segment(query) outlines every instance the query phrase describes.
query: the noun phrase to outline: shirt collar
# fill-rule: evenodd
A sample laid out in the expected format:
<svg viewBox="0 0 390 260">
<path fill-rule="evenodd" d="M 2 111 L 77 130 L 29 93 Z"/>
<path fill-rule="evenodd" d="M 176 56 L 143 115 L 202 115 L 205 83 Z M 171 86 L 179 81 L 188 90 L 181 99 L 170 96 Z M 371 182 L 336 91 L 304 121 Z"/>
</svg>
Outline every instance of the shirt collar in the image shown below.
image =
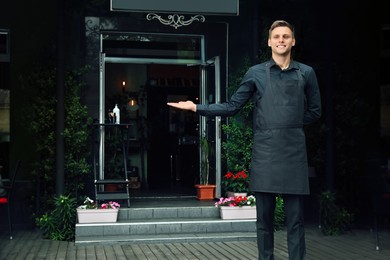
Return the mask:
<svg viewBox="0 0 390 260">
<path fill-rule="evenodd" d="M 294 69 L 299 69 L 298 64 L 297 62 L 292 59 L 291 59 L 289 67 L 287 70 Z M 274 67 L 275 66 L 279 67 L 273 59 L 271 57 L 270 62 L 270 67 Z"/>
</svg>

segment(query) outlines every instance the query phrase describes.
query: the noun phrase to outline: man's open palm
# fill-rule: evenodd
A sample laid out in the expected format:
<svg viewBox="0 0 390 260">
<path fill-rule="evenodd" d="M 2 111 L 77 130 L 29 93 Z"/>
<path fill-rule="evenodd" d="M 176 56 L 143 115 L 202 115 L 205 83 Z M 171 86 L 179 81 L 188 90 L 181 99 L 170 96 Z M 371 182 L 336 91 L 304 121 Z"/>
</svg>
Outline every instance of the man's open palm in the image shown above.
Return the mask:
<svg viewBox="0 0 390 260">
<path fill-rule="evenodd" d="M 196 112 L 196 105 L 191 101 L 182 101 L 178 102 L 168 102 L 167 105 L 177 108 L 185 110 L 190 110 L 194 112 Z"/>
</svg>

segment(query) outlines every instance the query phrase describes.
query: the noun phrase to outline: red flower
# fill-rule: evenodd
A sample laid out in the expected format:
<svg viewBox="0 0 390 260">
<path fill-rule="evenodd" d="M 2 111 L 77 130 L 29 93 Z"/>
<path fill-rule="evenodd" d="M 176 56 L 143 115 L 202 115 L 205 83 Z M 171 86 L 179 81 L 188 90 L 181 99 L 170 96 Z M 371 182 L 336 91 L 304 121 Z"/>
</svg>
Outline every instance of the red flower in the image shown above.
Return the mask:
<svg viewBox="0 0 390 260">
<path fill-rule="evenodd" d="M 235 175 L 231 172 L 230 171 L 226 174 L 225 175 L 224 177 L 227 179 L 234 178 L 235 178 Z"/>
<path fill-rule="evenodd" d="M 245 171 L 242 171 L 238 172 L 235 176 L 236 179 L 242 178 L 240 179 L 246 179 L 248 177 Z"/>
<path fill-rule="evenodd" d="M 249 179 L 249 175 L 243 170 L 241 171 L 240 171 L 235 174 L 230 171 L 227 172 L 224 176 L 222 182 L 222 187 L 223 187 L 225 191 L 238 192 L 248 192 Z"/>
<path fill-rule="evenodd" d="M 235 200 L 235 204 L 246 204 L 247 198 L 248 197 L 238 196 L 237 196 L 233 199 Z"/>
</svg>

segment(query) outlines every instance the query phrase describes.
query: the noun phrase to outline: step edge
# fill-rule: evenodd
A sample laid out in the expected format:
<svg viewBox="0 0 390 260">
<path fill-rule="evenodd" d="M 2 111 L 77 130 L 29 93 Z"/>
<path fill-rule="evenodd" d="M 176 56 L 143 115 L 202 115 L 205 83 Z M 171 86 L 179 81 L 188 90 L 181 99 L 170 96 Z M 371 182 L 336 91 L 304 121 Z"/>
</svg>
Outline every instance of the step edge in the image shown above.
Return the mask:
<svg viewBox="0 0 390 260">
<path fill-rule="evenodd" d="M 250 219 L 228 219 L 226 220 L 218 218 L 212 218 L 192 219 L 188 219 L 185 218 L 181 219 L 150 219 L 150 221 L 141 220 L 137 221 L 131 220 L 121 220 L 117 222 L 111 223 L 76 223 L 76 227 L 82 227 L 105 226 L 120 226 L 143 225 L 148 225 L 152 224 L 154 225 L 177 224 L 187 224 L 192 223 L 196 224 L 197 223 L 201 224 L 208 223 L 225 223 L 248 222 L 256 222 L 256 218 Z"/>
<path fill-rule="evenodd" d="M 191 241 L 195 242 L 204 241 L 225 241 L 252 240 L 256 240 L 257 238 L 256 232 L 229 232 L 228 234 L 224 233 L 199 233 L 195 234 L 165 235 L 146 235 L 132 236 L 132 237 L 120 235 L 116 236 L 98 237 L 94 236 L 90 237 L 82 237 L 82 239 L 75 239 L 75 245 L 79 245 L 92 244 L 94 243 L 99 244 L 99 243 L 110 244 L 111 242 L 116 244 L 121 243 L 168 243 L 181 242 L 185 241 L 187 242 Z"/>
</svg>

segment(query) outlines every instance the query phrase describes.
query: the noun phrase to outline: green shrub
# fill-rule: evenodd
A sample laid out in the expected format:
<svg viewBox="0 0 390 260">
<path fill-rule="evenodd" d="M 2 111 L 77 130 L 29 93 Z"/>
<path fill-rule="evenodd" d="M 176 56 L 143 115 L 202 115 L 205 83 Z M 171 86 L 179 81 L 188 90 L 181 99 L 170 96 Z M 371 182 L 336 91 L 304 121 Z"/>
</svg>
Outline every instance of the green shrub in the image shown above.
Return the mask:
<svg viewBox="0 0 390 260">
<path fill-rule="evenodd" d="M 77 206 L 76 199 L 68 195 L 61 195 L 58 197 L 54 197 L 54 209 L 51 211 L 44 214 L 40 217 L 36 217 L 36 223 L 38 227 L 43 231 L 44 236 L 52 240 L 67 241 L 73 241 L 75 237 L 76 208 Z"/>
<path fill-rule="evenodd" d="M 226 163 L 227 171 L 235 172 L 244 171 L 250 176 L 251 156 L 253 141 L 252 119 L 253 101 L 249 101 L 238 114 L 227 119 L 227 123 L 222 125 L 222 131 L 227 138 L 222 143 L 222 157 Z M 250 66 L 250 62 L 249 57 L 245 56 L 240 65 L 236 71 L 230 75 L 228 93 L 230 97 L 238 88 L 243 77 Z"/>
<path fill-rule="evenodd" d="M 284 201 L 282 197 L 278 195 L 276 198 L 276 203 L 274 217 L 274 231 L 281 230 L 285 224 L 285 214 L 284 205 Z"/>
<path fill-rule="evenodd" d="M 27 106 L 23 108 L 23 121 L 26 129 L 29 129 L 29 133 L 34 141 L 34 147 L 36 158 L 33 159 L 31 176 L 39 183 L 38 188 L 39 195 L 37 199 L 41 201 L 47 201 L 54 197 L 56 193 L 56 182 L 55 178 L 56 166 L 56 120 L 56 106 L 57 102 L 56 97 L 56 67 L 37 67 L 21 78 L 24 84 L 24 88 L 30 91 L 31 99 Z M 64 114 L 64 130 L 61 134 L 64 139 L 64 191 L 60 193 L 69 194 L 76 197 L 85 192 L 85 179 L 89 177 L 91 173 L 91 167 L 88 161 L 90 154 L 90 148 L 89 143 L 91 118 L 88 114 L 88 108 L 82 103 L 83 90 L 85 83 L 83 77 L 90 69 L 89 65 L 78 69 L 74 69 L 66 72 L 65 79 Z M 38 214 L 49 210 L 46 203 L 39 202 L 37 210 Z"/>
<path fill-rule="evenodd" d="M 222 129 L 227 137 L 226 141 L 222 142 L 222 149 L 223 153 L 222 155 L 226 160 L 227 167 L 228 171 L 235 172 L 241 171 L 243 170 L 248 173 L 250 172 L 251 156 L 253 141 L 253 133 L 251 125 L 249 123 L 245 124 L 239 121 L 235 118 L 231 118 L 228 124 L 222 125 Z"/>
<path fill-rule="evenodd" d="M 337 235 L 343 233 L 350 228 L 351 223 L 354 216 L 345 209 L 341 207 L 336 204 L 336 198 L 335 193 L 329 191 L 321 192 L 320 199 L 320 224 L 321 230 L 324 235 Z"/>
</svg>

